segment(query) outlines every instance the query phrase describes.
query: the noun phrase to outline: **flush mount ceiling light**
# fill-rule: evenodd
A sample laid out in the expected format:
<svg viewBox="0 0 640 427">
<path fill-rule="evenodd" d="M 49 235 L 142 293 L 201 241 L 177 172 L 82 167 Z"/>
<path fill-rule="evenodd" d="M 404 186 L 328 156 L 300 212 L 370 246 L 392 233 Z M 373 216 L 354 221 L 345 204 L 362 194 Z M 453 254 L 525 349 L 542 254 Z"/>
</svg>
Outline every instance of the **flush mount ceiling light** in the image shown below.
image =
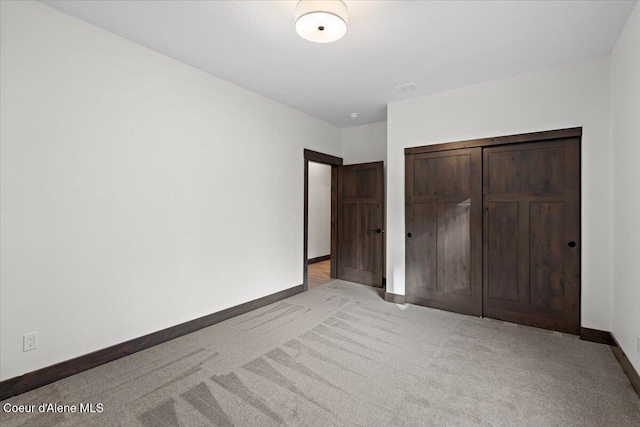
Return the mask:
<svg viewBox="0 0 640 427">
<path fill-rule="evenodd" d="M 339 0 L 300 0 L 296 6 L 296 21 L 295 26 L 296 30 L 300 36 L 308 40 L 319 43 L 326 43 L 335 41 L 343 37 L 347 30 L 347 7 L 343 1 Z"/>
</svg>

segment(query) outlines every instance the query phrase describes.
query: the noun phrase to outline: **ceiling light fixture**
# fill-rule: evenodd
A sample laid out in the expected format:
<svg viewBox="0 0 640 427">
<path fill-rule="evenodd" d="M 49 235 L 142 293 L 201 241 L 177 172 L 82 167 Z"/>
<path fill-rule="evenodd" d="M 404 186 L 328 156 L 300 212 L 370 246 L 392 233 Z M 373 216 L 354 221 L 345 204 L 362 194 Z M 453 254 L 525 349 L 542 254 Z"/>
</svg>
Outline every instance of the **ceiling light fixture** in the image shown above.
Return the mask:
<svg viewBox="0 0 640 427">
<path fill-rule="evenodd" d="M 359 113 L 355 112 L 353 112 L 349 114 L 350 118 L 353 119 L 357 119 L 359 117 Z"/>
<path fill-rule="evenodd" d="M 308 40 L 319 43 L 327 43 L 335 41 L 341 38 L 346 34 L 347 28 L 347 15 L 348 9 L 344 2 L 340 0 L 301 0 L 297 3 L 295 13 L 296 17 L 295 28 L 299 35 Z"/>
</svg>

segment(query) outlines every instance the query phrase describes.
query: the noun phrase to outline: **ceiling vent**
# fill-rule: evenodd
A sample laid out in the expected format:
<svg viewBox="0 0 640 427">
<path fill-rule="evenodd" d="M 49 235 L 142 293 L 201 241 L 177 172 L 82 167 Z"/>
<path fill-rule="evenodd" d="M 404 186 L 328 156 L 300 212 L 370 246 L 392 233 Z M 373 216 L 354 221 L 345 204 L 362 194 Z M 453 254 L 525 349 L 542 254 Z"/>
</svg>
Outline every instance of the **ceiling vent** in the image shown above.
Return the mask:
<svg viewBox="0 0 640 427">
<path fill-rule="evenodd" d="M 416 84 L 412 82 L 413 83 L 409 83 L 402 85 L 396 86 L 395 89 L 398 93 L 400 93 L 404 94 L 416 91 L 419 89 L 417 85 Z"/>
</svg>

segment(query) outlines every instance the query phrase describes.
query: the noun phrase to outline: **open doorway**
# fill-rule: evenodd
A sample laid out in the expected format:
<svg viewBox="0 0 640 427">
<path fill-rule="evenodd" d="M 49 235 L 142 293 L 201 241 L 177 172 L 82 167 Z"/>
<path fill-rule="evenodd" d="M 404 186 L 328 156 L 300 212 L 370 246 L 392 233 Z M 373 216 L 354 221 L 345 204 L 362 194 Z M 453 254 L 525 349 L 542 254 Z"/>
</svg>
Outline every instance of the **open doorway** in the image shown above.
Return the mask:
<svg viewBox="0 0 640 427">
<path fill-rule="evenodd" d="M 327 282 L 336 277 L 337 245 L 338 178 L 338 168 L 343 162 L 341 158 L 304 149 L 304 239 L 303 272 L 304 290 Z"/>
<path fill-rule="evenodd" d="M 331 281 L 331 221 L 331 165 L 324 164 L 310 161 L 308 172 L 308 249 L 307 253 L 308 283 L 309 289 Z"/>
</svg>

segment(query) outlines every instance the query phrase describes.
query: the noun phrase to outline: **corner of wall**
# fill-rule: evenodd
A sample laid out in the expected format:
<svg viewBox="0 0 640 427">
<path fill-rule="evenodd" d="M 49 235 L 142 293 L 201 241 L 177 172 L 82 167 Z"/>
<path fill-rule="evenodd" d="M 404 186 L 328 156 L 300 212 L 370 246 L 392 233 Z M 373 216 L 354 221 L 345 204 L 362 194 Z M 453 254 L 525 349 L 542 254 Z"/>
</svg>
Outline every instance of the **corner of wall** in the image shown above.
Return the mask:
<svg viewBox="0 0 640 427">
<path fill-rule="evenodd" d="M 637 2 L 611 53 L 610 94 L 610 109 L 612 156 L 612 256 L 613 260 L 612 287 L 612 333 L 636 370 L 640 372 L 640 349 L 637 344 L 640 339 L 640 289 L 637 276 L 637 255 L 640 251 L 640 229 L 636 213 L 640 208 L 640 199 L 637 187 L 629 184 L 640 182 L 640 171 L 637 167 L 637 159 L 640 155 L 640 147 L 637 143 L 640 137 L 640 70 L 640 4 Z"/>
</svg>

